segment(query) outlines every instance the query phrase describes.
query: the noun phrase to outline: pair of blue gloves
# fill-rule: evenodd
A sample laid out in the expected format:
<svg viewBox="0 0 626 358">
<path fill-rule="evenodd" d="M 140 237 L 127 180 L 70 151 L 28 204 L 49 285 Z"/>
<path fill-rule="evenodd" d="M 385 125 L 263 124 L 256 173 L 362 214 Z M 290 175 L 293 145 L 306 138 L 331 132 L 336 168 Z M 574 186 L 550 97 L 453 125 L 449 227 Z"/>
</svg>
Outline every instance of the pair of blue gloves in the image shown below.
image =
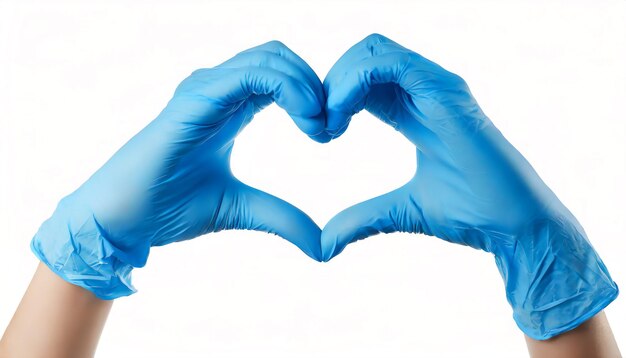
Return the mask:
<svg viewBox="0 0 626 358">
<path fill-rule="evenodd" d="M 130 281 L 132 268 L 145 266 L 151 248 L 227 229 L 258 230 L 282 236 L 317 261 L 329 261 L 350 243 L 383 232 L 421 233 L 492 253 L 505 284 L 506 294 L 518 326 L 531 338 L 546 339 L 572 329 L 605 308 L 618 294 L 618 289 L 580 224 L 481 110 L 463 79 L 383 36 L 374 33 L 352 47 L 333 66 L 323 83 L 304 61 L 280 42 L 270 42 L 243 52 L 213 68 L 196 70 L 178 86 L 172 99 L 158 117 L 141 130 L 79 188 L 61 200 L 52 216 L 43 223 L 30 244 L 38 258 L 65 280 L 93 292 L 99 298 L 112 299 L 136 292 Z M 230 155 L 236 137 L 260 110 L 274 102 L 288 113 L 299 128 L 314 141 L 325 143 L 342 135 L 354 114 L 365 109 L 397 130 L 416 146 L 417 172 L 409 182 L 394 191 L 346 209 L 335 216 L 322 231 L 307 214 L 285 201 L 236 180 L 230 169 Z"/>
</svg>

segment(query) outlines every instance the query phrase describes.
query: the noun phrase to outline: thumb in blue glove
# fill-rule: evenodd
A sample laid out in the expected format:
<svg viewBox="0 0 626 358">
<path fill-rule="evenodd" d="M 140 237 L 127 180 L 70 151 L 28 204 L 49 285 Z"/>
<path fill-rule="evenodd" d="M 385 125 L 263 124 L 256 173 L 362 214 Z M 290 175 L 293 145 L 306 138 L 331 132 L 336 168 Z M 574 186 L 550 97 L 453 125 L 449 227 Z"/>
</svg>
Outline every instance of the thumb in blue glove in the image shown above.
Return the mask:
<svg viewBox="0 0 626 358">
<path fill-rule="evenodd" d="M 400 132 L 416 146 L 417 168 L 415 176 L 405 185 L 391 192 L 348 208 L 331 219 L 322 231 L 322 253 L 325 261 L 340 253 L 349 243 L 380 233 L 404 232 L 425 234 L 492 253 L 505 283 L 507 298 L 513 309 L 515 321 L 526 334 L 535 339 L 546 339 L 574 328 L 600 311 L 617 297 L 618 289 L 600 258 L 589 242 L 581 225 L 540 178 L 528 162 L 504 137 L 482 111 L 462 79 L 423 57 L 380 35 L 371 35 L 348 50 L 331 69 L 324 82 L 327 93 L 327 132 L 334 137 L 341 135 L 346 129 L 353 114 L 365 109 Z"/>
<path fill-rule="evenodd" d="M 320 229 L 309 216 L 285 201 L 241 183 L 230 172 L 230 156 L 236 136 L 261 109 L 275 102 L 287 112 L 302 131 L 317 141 L 325 141 L 323 111 L 324 95 L 321 82 L 309 66 L 280 42 L 270 42 L 243 52 L 214 68 L 197 70 L 179 85 L 172 99 L 158 117 L 137 134 L 79 188 L 61 200 L 52 216 L 42 224 L 31 243 L 32 251 L 53 271 L 69 282 L 88 289 L 101 299 L 112 299 L 136 292 L 131 283 L 131 269 L 145 265 L 151 247 L 194 238 L 207 233 L 231 229 L 257 230 L 279 235 L 296 245 L 313 259 L 320 260 Z"/>
</svg>

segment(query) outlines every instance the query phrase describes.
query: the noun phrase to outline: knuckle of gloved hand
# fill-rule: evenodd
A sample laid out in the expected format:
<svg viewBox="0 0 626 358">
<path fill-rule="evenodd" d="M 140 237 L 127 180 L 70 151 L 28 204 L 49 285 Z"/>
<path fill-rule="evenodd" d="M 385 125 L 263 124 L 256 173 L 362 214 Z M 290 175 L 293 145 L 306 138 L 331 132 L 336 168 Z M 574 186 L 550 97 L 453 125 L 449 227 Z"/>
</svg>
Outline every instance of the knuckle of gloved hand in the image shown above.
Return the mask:
<svg viewBox="0 0 626 358">
<path fill-rule="evenodd" d="M 282 52 L 288 48 L 284 43 L 278 40 L 271 40 L 265 44 L 265 47 L 270 50 L 274 51 L 280 55 Z"/>
<path fill-rule="evenodd" d="M 455 87 L 461 89 L 466 89 L 469 87 L 468 86 L 465 80 L 460 76 L 452 72 L 448 71 L 446 71 L 446 80 Z"/>
<path fill-rule="evenodd" d="M 216 79 L 217 77 L 225 75 L 225 71 L 219 71 L 215 68 L 201 68 L 194 71 L 178 85 L 175 91 L 175 94 L 181 94 L 191 92 L 195 90 L 200 86 Z"/>
<path fill-rule="evenodd" d="M 199 76 L 205 73 L 210 69 L 207 68 L 200 68 L 195 70 L 188 76 L 191 77 Z"/>
<path fill-rule="evenodd" d="M 387 40 L 388 39 L 384 36 L 378 33 L 371 33 L 365 37 L 363 41 L 368 45 L 373 45 L 381 43 Z"/>
<path fill-rule="evenodd" d="M 189 78 L 183 80 L 177 87 L 174 92 L 174 97 L 176 97 L 189 92 L 192 85 L 193 80 Z"/>
<path fill-rule="evenodd" d="M 468 87 L 464 79 L 458 75 L 443 69 L 435 69 L 435 70 L 428 72 L 428 74 L 423 76 L 428 78 L 428 82 L 435 88 L 437 88 L 441 91 L 453 91 L 454 93 L 461 92 L 468 92 Z"/>
<path fill-rule="evenodd" d="M 395 53 L 396 63 L 397 64 L 399 69 L 404 69 L 413 68 L 413 66 L 416 62 L 418 59 L 417 54 L 412 52 L 401 51 L 396 54 Z"/>
</svg>

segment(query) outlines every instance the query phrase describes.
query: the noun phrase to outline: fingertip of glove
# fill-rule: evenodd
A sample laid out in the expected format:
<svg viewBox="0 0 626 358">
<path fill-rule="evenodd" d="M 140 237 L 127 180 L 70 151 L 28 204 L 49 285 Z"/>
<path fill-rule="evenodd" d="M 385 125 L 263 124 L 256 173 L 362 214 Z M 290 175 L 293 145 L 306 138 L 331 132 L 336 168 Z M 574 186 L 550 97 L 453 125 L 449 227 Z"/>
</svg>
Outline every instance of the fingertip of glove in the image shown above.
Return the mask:
<svg viewBox="0 0 626 358">
<path fill-rule="evenodd" d="M 329 261 L 338 254 L 337 250 L 337 246 L 338 242 L 336 235 L 332 235 L 328 234 L 328 231 L 323 230 L 321 236 L 320 240 L 321 252 L 322 261 L 327 262 Z"/>
<path fill-rule="evenodd" d="M 318 262 L 321 262 L 326 263 L 330 261 L 335 257 L 337 256 L 339 252 L 335 252 L 334 250 L 329 252 L 324 252 L 323 251 L 321 260 Z"/>
<path fill-rule="evenodd" d="M 326 131 L 323 131 L 317 134 L 309 135 L 310 138 L 316 142 L 323 144 L 330 142 L 334 137 Z"/>
</svg>

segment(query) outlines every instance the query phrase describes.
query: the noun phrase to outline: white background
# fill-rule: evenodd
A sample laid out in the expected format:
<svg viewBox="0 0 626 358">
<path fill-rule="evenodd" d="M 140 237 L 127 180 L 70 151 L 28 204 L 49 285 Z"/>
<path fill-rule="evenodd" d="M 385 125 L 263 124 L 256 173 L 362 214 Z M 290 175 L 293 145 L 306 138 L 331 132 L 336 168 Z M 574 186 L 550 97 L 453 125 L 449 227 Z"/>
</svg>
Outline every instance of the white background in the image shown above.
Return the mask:
<svg viewBox="0 0 626 358">
<path fill-rule="evenodd" d="M 247 48 L 274 39 L 281 40 L 308 61 L 322 79 L 342 52 L 371 32 L 380 32 L 464 77 L 484 110 L 582 223 L 617 283 L 626 288 L 626 115 L 626 1 L 570 1 L 533 3 L 493 1 L 451 2 L 269 2 L 60 2 L 0 1 L 0 332 L 6 326 L 37 264 L 27 245 L 40 223 L 50 215 L 59 199 L 76 188 L 125 142 L 159 113 L 180 81 L 196 68 L 213 66 Z M 99 346 L 98 357 L 409 357 L 523 357 L 527 355 L 522 333 L 515 326 L 493 258 L 488 254 L 423 236 L 400 234 L 378 236 L 350 246 L 330 264 L 315 263 L 283 239 L 255 232 L 225 232 L 153 250 L 147 267 L 133 272 L 138 294 L 116 301 Z M 397 187 L 411 177 L 416 166 L 412 146 L 398 133 L 365 113 L 359 114 L 344 137 L 324 146 L 308 140 L 283 112 L 272 106 L 257 117 L 235 143 L 232 168 L 241 180 L 292 202 L 311 215 L 321 227 L 340 209 Z M 621 348 L 626 349 L 626 301 L 622 295 L 606 311 Z"/>
</svg>

